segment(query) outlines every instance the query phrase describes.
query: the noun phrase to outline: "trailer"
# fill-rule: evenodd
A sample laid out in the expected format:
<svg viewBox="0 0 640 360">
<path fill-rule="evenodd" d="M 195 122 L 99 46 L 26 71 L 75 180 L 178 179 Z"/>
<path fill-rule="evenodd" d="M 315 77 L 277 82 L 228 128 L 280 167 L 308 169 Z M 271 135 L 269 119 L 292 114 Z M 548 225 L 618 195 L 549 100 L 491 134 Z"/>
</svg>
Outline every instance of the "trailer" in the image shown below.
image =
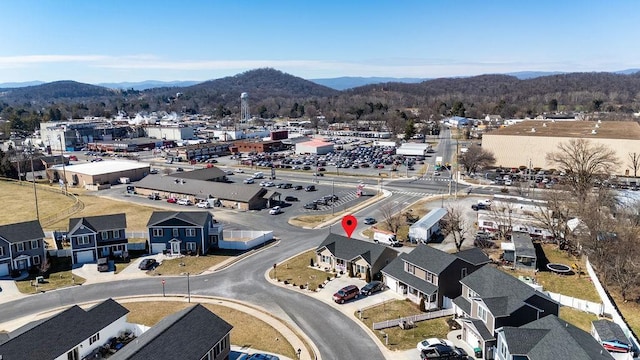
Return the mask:
<svg viewBox="0 0 640 360">
<path fill-rule="evenodd" d="M 409 233 L 408 235 L 409 239 L 412 243 L 416 243 L 420 242 L 426 244 L 436 235 L 440 234 L 440 220 L 447 214 L 447 210 L 444 208 L 437 208 L 432 210 L 409 228 Z"/>
</svg>

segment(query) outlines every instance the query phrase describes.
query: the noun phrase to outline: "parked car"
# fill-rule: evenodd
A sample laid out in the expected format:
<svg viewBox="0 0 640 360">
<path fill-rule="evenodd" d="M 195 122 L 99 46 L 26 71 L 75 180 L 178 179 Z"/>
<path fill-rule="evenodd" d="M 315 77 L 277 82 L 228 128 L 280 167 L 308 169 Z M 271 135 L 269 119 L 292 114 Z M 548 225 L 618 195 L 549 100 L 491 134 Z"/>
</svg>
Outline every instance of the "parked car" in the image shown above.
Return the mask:
<svg viewBox="0 0 640 360">
<path fill-rule="evenodd" d="M 384 284 L 380 281 L 372 281 L 368 283 L 360 290 L 360 294 L 365 295 L 370 295 L 376 292 L 380 291 L 384 289 Z"/>
<path fill-rule="evenodd" d="M 305 191 L 309 192 L 317 190 L 316 189 L 314 185 L 309 185 L 305 187 Z"/>
<path fill-rule="evenodd" d="M 182 172 L 185 170 L 181 167 L 179 167 L 175 170 L 178 172 Z"/>
<path fill-rule="evenodd" d="M 337 303 L 343 304 L 347 301 L 356 298 L 358 298 L 359 294 L 359 289 L 357 286 L 353 285 L 349 285 L 347 286 L 342 288 L 336 292 L 333 296 L 333 300 Z"/>
<path fill-rule="evenodd" d="M 139 269 L 142 270 L 150 270 L 154 268 L 158 265 L 157 261 L 154 259 L 148 258 L 150 259 L 143 259 L 139 265 Z"/>
<path fill-rule="evenodd" d="M 152 200 L 160 200 L 160 198 L 159 194 L 155 193 L 153 193 L 149 195 L 148 194 L 148 198 Z"/>
<path fill-rule="evenodd" d="M 184 199 L 180 199 L 175 202 L 179 205 L 181 205 L 188 206 L 193 204 L 191 200 L 190 199 L 182 198 Z"/>
<path fill-rule="evenodd" d="M 246 360 L 279 360 L 279 357 L 274 355 L 259 353 L 255 354 L 253 354 L 246 358 Z"/>
<path fill-rule="evenodd" d="M 207 201 L 201 201 L 197 203 L 196 206 L 200 208 L 211 208 L 211 204 Z"/>
<path fill-rule="evenodd" d="M 269 210 L 269 214 L 272 215 L 276 215 L 282 213 L 282 210 L 280 206 L 275 206 Z"/>
<path fill-rule="evenodd" d="M 308 203 L 304 205 L 304 209 L 317 210 L 318 208 L 317 204 L 315 203 Z"/>
<path fill-rule="evenodd" d="M 294 188 L 294 190 L 302 190 L 303 188 L 304 187 L 300 185 L 296 185 Z"/>
<path fill-rule="evenodd" d="M 254 179 L 252 178 L 248 178 L 244 180 L 243 183 L 246 184 L 252 184 L 254 183 Z"/>
<path fill-rule="evenodd" d="M 300 200 L 297 197 L 293 196 L 286 196 L 285 199 L 285 201 L 292 202 L 296 202 Z"/>
<path fill-rule="evenodd" d="M 426 349 L 435 347 L 437 345 L 443 346 L 454 347 L 454 345 L 450 340 L 437 338 L 428 338 L 421 341 L 417 344 L 417 349 L 420 350 L 424 350 Z"/>
<path fill-rule="evenodd" d="M 175 203 L 178 201 L 176 200 L 178 199 L 174 198 L 171 197 L 167 199 L 167 202 L 170 203 Z"/>
<path fill-rule="evenodd" d="M 151 169 L 150 172 L 150 174 L 157 174 L 159 173 L 158 169 Z"/>
<path fill-rule="evenodd" d="M 100 272 L 108 272 L 109 270 L 108 258 L 99 258 L 97 261 L 97 270 Z"/>
<path fill-rule="evenodd" d="M 490 206 L 483 203 L 480 203 L 476 204 L 472 204 L 471 206 L 472 210 L 476 211 L 483 210 L 489 210 L 490 208 Z"/>
<path fill-rule="evenodd" d="M 292 188 L 293 185 L 290 183 L 285 183 L 282 188 L 284 189 L 288 189 Z"/>
<path fill-rule="evenodd" d="M 364 224 L 369 225 L 375 224 L 377 222 L 375 218 L 370 217 L 366 217 L 364 220 Z"/>
</svg>

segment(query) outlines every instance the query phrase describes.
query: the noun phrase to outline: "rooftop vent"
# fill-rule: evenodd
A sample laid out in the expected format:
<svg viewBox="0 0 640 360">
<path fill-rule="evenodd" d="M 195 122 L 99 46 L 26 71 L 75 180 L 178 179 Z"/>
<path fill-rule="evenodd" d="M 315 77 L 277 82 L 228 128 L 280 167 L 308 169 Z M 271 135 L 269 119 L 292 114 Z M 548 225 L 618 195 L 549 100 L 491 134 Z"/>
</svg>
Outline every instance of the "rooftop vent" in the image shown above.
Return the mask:
<svg viewBox="0 0 640 360">
<path fill-rule="evenodd" d="M 597 132 L 594 128 L 591 132 L 591 134 L 597 134 Z"/>
<path fill-rule="evenodd" d="M 536 130 L 535 128 L 531 128 L 531 131 L 532 133 L 537 131 Z"/>
</svg>

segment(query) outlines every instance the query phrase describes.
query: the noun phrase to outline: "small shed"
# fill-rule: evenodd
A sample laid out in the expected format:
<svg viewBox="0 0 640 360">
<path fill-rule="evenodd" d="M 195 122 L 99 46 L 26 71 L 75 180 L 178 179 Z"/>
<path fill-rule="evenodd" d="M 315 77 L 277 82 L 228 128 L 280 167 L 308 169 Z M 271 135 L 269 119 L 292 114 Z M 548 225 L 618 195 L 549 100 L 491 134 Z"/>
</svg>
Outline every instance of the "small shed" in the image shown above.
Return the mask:
<svg viewBox="0 0 640 360">
<path fill-rule="evenodd" d="M 440 233 L 440 220 L 447 214 L 447 210 L 444 208 L 437 208 L 432 210 L 410 227 L 408 236 L 410 241 L 413 243 L 421 242 L 425 244 L 435 235 Z"/>
<path fill-rule="evenodd" d="M 512 234 L 512 242 L 505 242 L 501 244 L 501 247 L 504 252 L 503 256 L 505 260 L 514 263 L 514 267 L 517 269 L 526 270 L 535 270 L 537 265 L 537 258 L 535 249 L 530 235 L 525 232 L 514 231 Z"/>
</svg>

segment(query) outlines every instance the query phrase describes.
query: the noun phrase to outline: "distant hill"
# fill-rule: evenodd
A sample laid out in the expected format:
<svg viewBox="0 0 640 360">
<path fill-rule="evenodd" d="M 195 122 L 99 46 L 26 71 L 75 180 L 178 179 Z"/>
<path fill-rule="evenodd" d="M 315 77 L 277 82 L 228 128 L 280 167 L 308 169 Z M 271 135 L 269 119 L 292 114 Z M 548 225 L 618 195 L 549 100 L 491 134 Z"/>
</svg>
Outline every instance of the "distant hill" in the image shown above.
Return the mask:
<svg viewBox="0 0 640 360">
<path fill-rule="evenodd" d="M 628 69 L 626 70 L 617 71 L 614 73 L 621 74 L 628 74 L 626 75 L 634 74 L 640 72 L 640 69 Z"/>
<path fill-rule="evenodd" d="M 201 83 L 201 81 L 168 81 L 146 80 L 148 81 L 136 82 L 105 83 L 100 83 L 96 85 L 112 89 L 121 89 L 126 90 L 130 89 L 139 90 L 145 90 L 154 88 L 169 87 L 186 87 Z"/>
<path fill-rule="evenodd" d="M 38 85 L 9 89 L 5 89 L 0 95 L 0 100 L 11 102 L 37 101 L 47 102 L 51 101 L 68 100 L 76 101 L 80 99 L 88 99 L 113 96 L 115 93 L 111 90 L 99 86 L 71 81 L 55 81 L 57 82 L 46 83 Z"/>
<path fill-rule="evenodd" d="M 566 74 L 563 72 L 554 72 L 532 71 L 523 71 L 521 72 L 516 72 L 508 73 L 505 75 L 513 76 L 521 80 L 530 79 L 540 77 L 555 75 Z"/>
<path fill-rule="evenodd" d="M 392 82 L 407 83 L 417 83 L 425 81 L 430 79 L 424 78 L 404 78 L 382 77 L 340 77 L 336 78 L 332 78 L 310 79 L 312 82 L 338 90 L 343 90 L 371 84 L 375 84 Z"/>
<path fill-rule="evenodd" d="M 17 88 L 39 85 L 44 83 L 46 82 L 40 81 L 28 81 L 26 82 L 12 82 L 0 83 L 0 89 Z"/>
</svg>

